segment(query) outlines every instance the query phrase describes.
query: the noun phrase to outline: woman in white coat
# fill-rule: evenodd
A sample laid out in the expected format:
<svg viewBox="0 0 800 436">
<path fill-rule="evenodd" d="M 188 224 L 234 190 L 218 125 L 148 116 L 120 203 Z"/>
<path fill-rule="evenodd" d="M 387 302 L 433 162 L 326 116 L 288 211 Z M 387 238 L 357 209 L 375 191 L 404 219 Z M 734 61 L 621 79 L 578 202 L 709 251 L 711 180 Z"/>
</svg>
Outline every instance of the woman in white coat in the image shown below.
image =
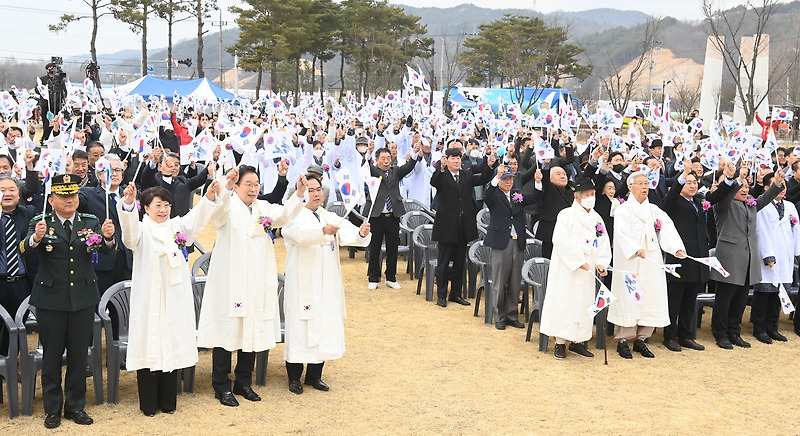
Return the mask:
<svg viewBox="0 0 800 436">
<path fill-rule="evenodd" d="M 784 342 L 788 339 L 778 332 L 779 318 L 781 308 L 778 284 L 782 284 L 787 291 L 793 281 L 794 263 L 795 256 L 800 255 L 800 226 L 798 213 L 794 204 L 784 200 L 786 189 L 784 183 L 784 188 L 769 205 L 760 210 L 757 215 L 757 225 L 759 256 L 761 260 L 761 282 L 753 285 L 752 320 L 755 338 L 761 342 L 769 344 L 774 340 Z M 764 177 L 764 186 L 769 186 L 775 174 L 769 174 Z M 779 171 L 779 177 L 784 174 Z"/>
<path fill-rule="evenodd" d="M 630 193 L 628 201 L 616 208 L 614 234 L 612 292 L 618 300 L 609 306 L 608 321 L 618 326 L 614 337 L 618 342 L 617 350 L 621 357 L 631 359 L 632 355 L 627 342 L 634 339 L 634 350 L 649 358 L 655 357 L 643 341 L 651 336 L 656 328 L 670 325 L 667 289 L 662 250 L 679 258 L 685 258 L 685 250 L 682 240 L 669 216 L 662 210 L 648 201 L 649 183 L 644 171 L 629 175 L 627 182 Z M 637 273 L 641 294 L 635 293 L 626 282 L 627 272 Z"/>
<path fill-rule="evenodd" d="M 320 379 L 324 361 L 341 358 L 345 350 L 344 334 L 345 300 L 339 256 L 339 245 L 367 246 L 371 239 L 370 226 L 367 221 L 359 227 L 320 207 L 323 195 L 317 178 L 308 177 L 309 202 L 296 219 L 282 230 L 287 249 L 285 293 L 284 297 L 285 315 L 285 338 L 284 353 L 289 381 L 289 390 L 298 395 L 304 391 L 300 380 L 303 370 L 303 363 L 307 364 L 305 383 L 318 390 L 326 391 L 330 388 Z"/>
<path fill-rule="evenodd" d="M 124 190 L 124 200 L 117 203 L 123 243 L 134 252 L 130 302 L 130 324 L 126 365 L 127 370 L 136 370 L 141 411 L 148 416 L 153 416 L 157 410 L 170 414 L 176 409 L 177 383 L 177 370 L 195 365 L 198 359 L 195 337 L 195 317 L 191 273 L 184 247 L 191 244 L 205 227 L 214 211 L 219 182 L 213 182 L 207 190 L 206 196 L 185 216 L 170 219 L 171 193 L 160 186 L 145 190 L 139 198 L 145 214 L 141 222 L 135 203 L 137 187 L 132 183 Z"/>
<path fill-rule="evenodd" d="M 540 332 L 546 335 L 555 337 L 555 357 L 560 360 L 566 358 L 566 340 L 571 341 L 569 349 L 573 353 L 587 357 L 594 357 L 582 343 L 592 338 L 593 314 L 587 310 L 594 304 L 596 283 L 594 275 L 596 270 L 602 277 L 607 275 L 606 267 L 611 263 L 611 247 L 602 217 L 593 210 L 595 199 L 595 187 L 591 179 L 579 176 L 576 181 L 573 205 L 558 213 L 553 236 L 554 247 L 548 274 L 547 287 L 542 312 Z"/>
<path fill-rule="evenodd" d="M 257 198 L 260 187 L 258 174 L 252 166 L 243 165 L 228 172 L 225 192 L 220 194 L 222 205 L 210 220 L 217 233 L 204 293 L 198 328 L 198 347 L 212 348 L 212 386 L 221 404 L 232 407 L 239 406 L 235 395 L 241 395 L 250 401 L 260 401 L 260 396 L 250 387 L 256 353 L 274 348 L 281 337 L 277 290 L 278 282 L 272 230 L 290 223 L 305 206 L 305 177 L 298 179 L 296 195 L 291 195 L 284 206 L 271 204 Z M 232 351 L 238 351 L 233 390 L 229 377 Z"/>
</svg>

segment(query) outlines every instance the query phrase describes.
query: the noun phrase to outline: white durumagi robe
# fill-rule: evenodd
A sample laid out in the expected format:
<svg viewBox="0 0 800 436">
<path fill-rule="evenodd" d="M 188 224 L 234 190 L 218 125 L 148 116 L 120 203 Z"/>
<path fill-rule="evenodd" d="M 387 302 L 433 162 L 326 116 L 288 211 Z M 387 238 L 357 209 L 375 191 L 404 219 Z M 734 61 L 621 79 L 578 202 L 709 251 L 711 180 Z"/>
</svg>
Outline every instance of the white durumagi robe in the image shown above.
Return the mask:
<svg viewBox="0 0 800 436">
<path fill-rule="evenodd" d="M 339 224 L 341 217 L 321 208 L 316 211 L 319 216 L 319 221 L 310 210 L 306 208 L 281 232 L 285 239 L 287 251 L 284 298 L 285 322 L 284 359 L 291 363 L 314 363 L 341 358 L 345 350 L 344 321 L 346 315 L 344 290 L 339 259 L 339 247 L 344 245 L 367 246 L 371 238 L 371 234 L 364 238 L 359 237 L 359 228 L 346 220 Z M 327 224 L 341 225 L 336 236 L 324 235 L 322 229 Z"/>
<path fill-rule="evenodd" d="M 196 336 L 196 326 L 190 266 L 175 241 L 175 233 L 180 232 L 185 234 L 190 245 L 205 227 L 213 212 L 221 206 L 204 198 L 184 216 L 170 219 L 163 223 L 155 223 L 146 214 L 140 223 L 137 209 L 127 213 L 123 209 L 123 201 L 117 202 L 123 243 L 134 252 L 130 304 L 130 325 L 126 363 L 127 370 L 147 369 L 166 372 L 195 365 L 198 359 Z"/>
<path fill-rule="evenodd" d="M 587 311 L 594 303 L 596 281 L 594 277 L 596 264 L 607 268 L 611 261 L 611 250 L 610 241 L 602 217 L 593 210 L 587 211 L 577 202 L 573 202 L 572 206 L 563 210 L 558 214 L 553 235 L 553 251 L 550 263 L 546 290 L 541 319 L 540 332 L 549 336 L 567 339 L 573 342 L 582 342 L 592 338 L 593 315 Z M 598 236 L 597 225 L 602 225 L 603 231 L 602 235 Z M 580 268 L 583 264 L 590 265 L 590 272 Z"/>
<path fill-rule="evenodd" d="M 641 204 L 631 195 L 627 201 L 615 209 L 614 235 L 612 292 L 617 300 L 609 306 L 608 321 L 620 326 L 627 327 L 637 326 L 662 327 L 670 325 L 665 272 L 659 265 L 663 265 L 664 260 L 662 250 L 674 255 L 678 250 L 685 250 L 682 240 L 675 227 L 673 222 L 665 212 L 645 199 Z M 637 302 L 629 297 L 624 275 L 623 271 L 638 272 L 641 288 L 641 301 Z M 641 248 L 648 260 L 639 258 L 635 255 Z M 656 230 L 655 225 L 657 220 L 661 222 L 661 230 Z"/>
<path fill-rule="evenodd" d="M 304 207 L 305 203 L 294 194 L 281 206 L 258 200 L 251 205 L 252 211 L 233 191 L 220 194 L 224 203 L 210 220 L 217 232 L 203 297 L 198 328 L 198 346 L 206 348 L 221 347 L 228 351 L 242 350 L 246 352 L 258 352 L 273 348 L 280 339 L 280 322 L 277 291 L 277 269 L 273 241 L 259 222 L 261 215 L 273 219 L 272 228 L 282 227 L 291 222 Z"/>
<path fill-rule="evenodd" d="M 783 200 L 784 210 L 783 218 L 781 220 L 774 202 L 760 210 L 757 215 L 757 223 L 758 241 L 761 263 L 761 272 L 762 278 L 761 283 L 775 284 L 780 283 L 789 283 L 793 282 L 794 262 L 795 256 L 800 255 L 800 222 L 794 225 L 790 222 L 799 219 L 797 210 L 791 202 Z M 763 259 L 771 257 L 775 260 L 774 270 L 763 264 Z"/>
</svg>

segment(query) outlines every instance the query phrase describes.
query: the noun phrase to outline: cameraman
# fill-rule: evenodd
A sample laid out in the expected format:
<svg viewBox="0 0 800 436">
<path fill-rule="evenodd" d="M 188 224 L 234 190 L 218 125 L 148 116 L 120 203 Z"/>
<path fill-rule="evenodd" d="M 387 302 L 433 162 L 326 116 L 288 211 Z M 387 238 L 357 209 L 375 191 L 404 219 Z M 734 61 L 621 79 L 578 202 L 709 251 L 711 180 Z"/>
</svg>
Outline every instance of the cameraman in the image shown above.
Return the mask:
<svg viewBox="0 0 800 436">
<path fill-rule="evenodd" d="M 53 62 L 49 62 L 46 66 L 47 74 L 40 77 L 40 82 L 48 88 L 48 96 L 40 96 L 39 102 L 41 117 L 43 128 L 43 135 L 39 144 L 44 144 L 51 134 L 52 128 L 51 122 L 48 118 L 48 113 L 57 114 L 62 108 L 66 95 L 66 87 L 64 81 L 66 75 L 57 63 Z"/>
</svg>

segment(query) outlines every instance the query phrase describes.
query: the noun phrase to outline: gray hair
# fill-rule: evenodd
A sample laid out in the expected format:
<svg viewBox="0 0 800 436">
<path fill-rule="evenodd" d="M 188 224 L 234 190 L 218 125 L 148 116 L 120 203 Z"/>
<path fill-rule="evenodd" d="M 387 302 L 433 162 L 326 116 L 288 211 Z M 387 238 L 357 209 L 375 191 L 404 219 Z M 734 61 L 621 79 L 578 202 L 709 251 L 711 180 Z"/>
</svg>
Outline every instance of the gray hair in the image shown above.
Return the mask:
<svg viewBox="0 0 800 436">
<path fill-rule="evenodd" d="M 103 156 L 110 162 L 116 162 L 123 166 L 120 157 L 115 154 L 107 154 Z M 103 173 L 105 172 L 101 169 L 97 169 L 95 170 L 96 174 L 96 177 L 100 180 L 105 180 L 105 176 Z"/>
<path fill-rule="evenodd" d="M 646 173 L 647 172 L 642 171 L 638 171 L 629 175 L 627 179 L 627 185 L 630 186 L 634 184 L 636 179 L 639 177 L 643 177 L 647 178 Z"/>
<path fill-rule="evenodd" d="M 7 180 L 9 180 L 13 181 L 16 185 L 19 191 L 23 190 L 22 189 L 22 183 L 10 174 L 4 173 L 5 174 L 0 174 L 0 181 Z"/>
</svg>

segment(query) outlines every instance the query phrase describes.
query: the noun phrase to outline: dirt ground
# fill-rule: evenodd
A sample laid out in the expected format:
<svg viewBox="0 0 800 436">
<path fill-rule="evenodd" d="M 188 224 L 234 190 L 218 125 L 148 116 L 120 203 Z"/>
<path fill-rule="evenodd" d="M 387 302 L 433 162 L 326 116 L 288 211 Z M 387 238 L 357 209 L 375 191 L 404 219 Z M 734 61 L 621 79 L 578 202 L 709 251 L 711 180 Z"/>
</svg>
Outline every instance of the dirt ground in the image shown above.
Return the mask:
<svg viewBox="0 0 800 436">
<path fill-rule="evenodd" d="M 444 310 L 415 294 L 416 286 L 405 273 L 397 275 L 403 289 L 395 291 L 382 285 L 375 291 L 366 290 L 366 265 L 362 251 L 352 260 L 343 249 L 342 258 L 348 313 L 346 324 L 347 351 L 343 359 L 326 363 L 322 378 L 332 387 L 328 393 L 307 389 L 301 396 L 289 393 L 281 343 L 271 354 L 266 387 L 254 387 L 264 400 L 253 404 L 240 397 L 240 408 L 223 407 L 212 397 L 210 352 L 201 352 L 197 369 L 195 393 L 179 395 L 177 413 L 147 418 L 139 412 L 135 372 L 122 372 L 119 404 L 95 406 L 91 379 L 87 379 L 87 411 L 96 421 L 89 429 L 65 420 L 52 434 L 77 434 L 88 430 L 97 434 L 252 434 L 486 434 L 501 433 L 528 434 L 800 434 L 795 412 L 798 405 L 793 379 L 800 343 L 787 316 L 782 315 L 781 331 L 789 337 L 789 342 L 764 345 L 752 339 L 750 324 L 744 323 L 744 339 L 753 342 L 753 349 L 722 350 L 714 345 L 709 327 L 710 314 L 706 314 L 698 339 L 708 350 L 673 353 L 662 346 L 660 331 L 651 340 L 656 359 L 646 359 L 637 354 L 628 362 L 609 349 L 609 366 L 603 365 L 602 351 L 589 347 L 598 356 L 590 360 L 570 353 L 565 361 L 554 360 L 552 340 L 549 355 L 537 352 L 537 342 L 525 343 L 525 330 L 509 328 L 502 332 L 483 324 L 483 315 L 472 317 L 473 307 L 450 305 Z M 0 430 L 5 434 L 44 434 L 41 385 L 36 392 L 33 416 L 8 420 L 8 403 L 0 404 Z M 284 251 L 282 239 L 276 239 L 279 271 L 283 270 Z M 207 229 L 200 240 L 206 248 L 212 247 L 213 232 Z M 405 271 L 405 262 L 399 261 L 399 270 Z"/>
</svg>

